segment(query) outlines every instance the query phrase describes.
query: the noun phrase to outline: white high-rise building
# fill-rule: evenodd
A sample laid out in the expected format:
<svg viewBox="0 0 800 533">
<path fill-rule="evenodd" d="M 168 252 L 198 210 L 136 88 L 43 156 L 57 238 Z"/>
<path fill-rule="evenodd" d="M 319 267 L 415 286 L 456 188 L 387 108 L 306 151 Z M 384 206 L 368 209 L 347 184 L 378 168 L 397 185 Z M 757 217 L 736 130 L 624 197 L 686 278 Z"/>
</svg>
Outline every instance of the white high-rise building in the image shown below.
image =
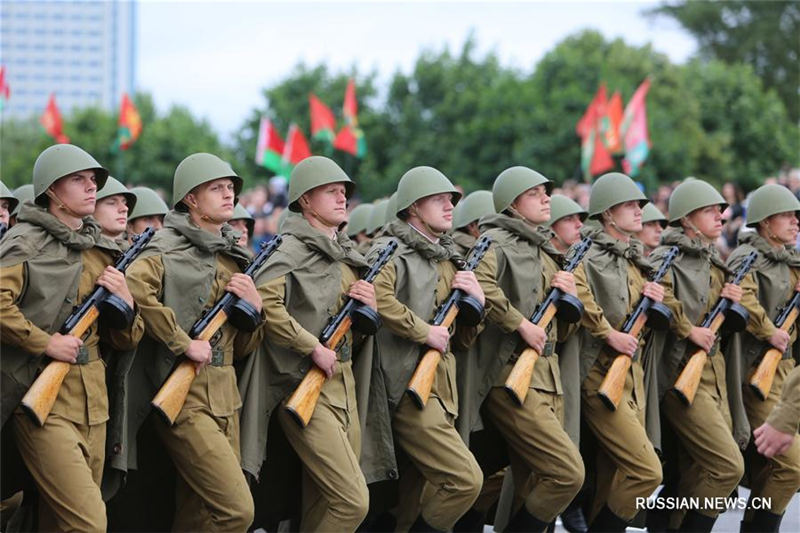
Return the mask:
<svg viewBox="0 0 800 533">
<path fill-rule="evenodd" d="M 132 0 L 80 1 L 36 1 L 2 0 L 0 4 L 0 62 L 6 69 L 6 79 L 11 91 L 10 98 L 3 110 L 3 116 L 25 117 L 43 112 L 50 94 L 54 92 L 59 108 L 65 113 L 75 107 L 98 105 L 112 111 L 117 109 L 123 92 L 134 93 L 136 79 L 136 2 Z"/>
</svg>

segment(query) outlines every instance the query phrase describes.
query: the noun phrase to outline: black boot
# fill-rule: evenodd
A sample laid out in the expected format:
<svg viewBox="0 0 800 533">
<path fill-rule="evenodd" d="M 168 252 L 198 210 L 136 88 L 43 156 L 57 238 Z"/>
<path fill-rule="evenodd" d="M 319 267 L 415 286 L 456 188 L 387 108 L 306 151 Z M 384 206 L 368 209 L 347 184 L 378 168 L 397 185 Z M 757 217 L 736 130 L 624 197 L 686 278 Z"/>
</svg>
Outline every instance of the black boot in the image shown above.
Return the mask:
<svg viewBox="0 0 800 533">
<path fill-rule="evenodd" d="M 574 501 L 560 514 L 564 528 L 570 533 L 586 533 L 588 530 L 588 526 L 581 506 Z"/>
<path fill-rule="evenodd" d="M 704 515 L 694 510 L 688 510 L 684 518 L 679 529 L 680 532 L 689 533 L 710 533 L 717 518 Z"/>
<path fill-rule="evenodd" d="M 624 533 L 629 522 L 628 521 L 618 516 L 611 511 L 608 506 L 604 506 L 592 522 L 588 530 L 589 532 L 606 533 Z"/>
<path fill-rule="evenodd" d="M 512 533 L 523 533 L 527 532 L 534 533 L 542 533 L 545 531 L 549 524 L 537 518 L 527 511 L 524 505 L 522 507 L 510 521 L 506 527 L 505 532 Z"/>
<path fill-rule="evenodd" d="M 743 531 L 747 531 L 763 533 L 778 533 L 783 516 L 761 509 L 754 512 L 750 521 L 747 525 L 748 529 L 744 529 Z M 743 527 L 746 525 L 743 522 Z"/>
<path fill-rule="evenodd" d="M 441 530 L 439 530 L 428 524 L 420 514 L 414 523 L 411 527 L 409 531 L 411 533 L 445 533 Z"/>
<path fill-rule="evenodd" d="M 482 533 L 486 520 L 486 513 L 472 508 L 457 521 L 453 528 L 453 533 Z"/>
</svg>

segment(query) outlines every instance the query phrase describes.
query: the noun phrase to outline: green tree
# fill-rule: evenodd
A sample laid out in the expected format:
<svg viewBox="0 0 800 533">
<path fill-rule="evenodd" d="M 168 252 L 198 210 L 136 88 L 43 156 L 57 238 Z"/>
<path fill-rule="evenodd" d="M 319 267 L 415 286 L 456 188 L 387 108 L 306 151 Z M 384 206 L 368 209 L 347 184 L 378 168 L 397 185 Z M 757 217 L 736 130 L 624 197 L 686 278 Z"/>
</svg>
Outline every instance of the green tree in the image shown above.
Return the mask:
<svg viewBox="0 0 800 533">
<path fill-rule="evenodd" d="M 796 122 L 800 119 L 800 11 L 800 3 L 794 0 L 786 1 L 776 1 L 728 0 L 724 2 L 696 1 L 681 0 L 668 2 L 650 11 L 651 15 L 661 15 L 673 18 L 698 40 L 701 59 L 718 59 L 729 64 L 744 63 L 749 64 L 763 81 L 765 87 L 775 89 L 786 107 L 792 120 Z"/>
</svg>

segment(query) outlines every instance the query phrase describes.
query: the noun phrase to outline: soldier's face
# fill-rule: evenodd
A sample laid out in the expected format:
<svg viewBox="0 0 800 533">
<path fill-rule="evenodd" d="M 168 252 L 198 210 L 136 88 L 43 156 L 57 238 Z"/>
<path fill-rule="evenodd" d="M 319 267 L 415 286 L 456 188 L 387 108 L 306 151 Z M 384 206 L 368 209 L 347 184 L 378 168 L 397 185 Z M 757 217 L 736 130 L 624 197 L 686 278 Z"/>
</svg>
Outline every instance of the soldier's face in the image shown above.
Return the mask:
<svg viewBox="0 0 800 533">
<path fill-rule="evenodd" d="M 347 205 L 346 188 L 343 183 L 332 183 L 313 188 L 300 198 L 300 205 L 304 215 L 307 213 L 322 221 L 327 225 L 331 227 L 337 227 L 347 220 L 346 203 Z"/>
<path fill-rule="evenodd" d="M 524 192 L 517 197 L 511 205 L 519 214 L 529 221 L 535 224 L 543 224 L 550 220 L 550 198 L 544 185 L 539 185 Z"/>
<path fill-rule="evenodd" d="M 51 192 L 56 196 L 58 200 L 72 212 L 81 217 L 91 215 L 95 211 L 97 184 L 94 171 L 90 170 L 84 170 L 58 179 L 50 188 Z M 49 204 L 53 205 L 52 200 Z"/>
<path fill-rule="evenodd" d="M 206 217 L 216 223 L 220 223 L 227 222 L 233 216 L 235 196 L 235 189 L 233 181 L 228 178 L 221 178 L 196 186 L 186 197 L 183 203 L 189 206 L 190 212 L 194 211 L 197 215 Z"/>
<path fill-rule="evenodd" d="M 646 247 L 653 248 L 657 247 L 660 243 L 660 239 L 663 229 L 659 222 L 647 222 L 642 225 L 642 231 L 636 234 L 637 237 Z"/>
<path fill-rule="evenodd" d="M 723 224 L 721 206 L 717 205 L 713 205 L 698 209 L 690 213 L 687 218 L 707 239 L 715 239 L 721 235 Z"/>
<path fill-rule="evenodd" d="M 448 231 L 452 228 L 453 220 L 452 212 L 454 207 L 452 193 L 441 193 L 417 200 L 413 205 L 414 211 L 419 218 L 431 228 L 435 231 L 441 233 Z"/>
<path fill-rule="evenodd" d="M 133 235 L 138 235 L 145 231 L 148 227 L 152 227 L 156 231 L 163 227 L 163 215 L 151 215 L 147 216 L 138 217 L 135 219 L 128 222 L 128 232 Z"/>
<path fill-rule="evenodd" d="M 770 216 L 766 220 L 762 222 L 758 232 L 769 236 L 771 234 L 784 245 L 795 245 L 798 233 L 798 219 L 794 212 L 786 212 Z"/>
<path fill-rule="evenodd" d="M 237 243 L 239 246 L 246 247 L 249 236 L 248 226 L 245 220 L 240 219 L 229 221 L 229 225 L 242 234 Z"/>
<path fill-rule="evenodd" d="M 126 198 L 120 194 L 100 199 L 96 204 L 94 213 L 94 217 L 99 224 L 103 233 L 115 237 L 126 231 L 128 208 Z"/>
<path fill-rule="evenodd" d="M 570 246 L 579 241 L 581 237 L 580 230 L 583 226 L 580 216 L 578 214 L 574 214 L 562 218 L 552 224 L 551 228 L 563 242 Z"/>
<path fill-rule="evenodd" d="M 9 208 L 11 203 L 5 199 L 0 199 L 0 222 L 1 222 L 7 225 L 9 224 L 10 212 Z"/>
<path fill-rule="evenodd" d="M 642 210 L 637 200 L 620 203 L 614 206 L 609 210 L 615 224 L 622 230 L 629 233 L 639 233 L 642 229 Z"/>
</svg>

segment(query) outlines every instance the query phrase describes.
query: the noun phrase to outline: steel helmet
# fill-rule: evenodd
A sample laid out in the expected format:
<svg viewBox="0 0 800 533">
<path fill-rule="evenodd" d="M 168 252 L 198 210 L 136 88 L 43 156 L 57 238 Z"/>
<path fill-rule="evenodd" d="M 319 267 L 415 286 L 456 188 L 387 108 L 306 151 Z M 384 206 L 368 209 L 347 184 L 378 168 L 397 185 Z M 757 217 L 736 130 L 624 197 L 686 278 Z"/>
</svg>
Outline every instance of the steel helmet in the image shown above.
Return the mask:
<svg viewBox="0 0 800 533">
<path fill-rule="evenodd" d="M 33 172 L 33 178 L 34 198 L 36 203 L 42 206 L 48 206 L 48 199 L 45 193 L 48 188 L 61 178 L 84 170 L 94 170 L 98 190 L 104 186 L 109 173 L 89 154 L 80 147 L 70 144 L 58 144 L 49 147 L 40 153 L 35 162 Z"/>
<path fill-rule="evenodd" d="M 109 176 L 103 188 L 98 190 L 96 194 L 96 201 L 115 195 L 122 195 L 126 200 L 126 204 L 130 214 L 137 202 L 137 196 L 128 189 L 120 182 L 113 177 Z"/>
<path fill-rule="evenodd" d="M 630 177 L 621 173 L 614 172 L 605 174 L 596 180 L 592 186 L 591 190 L 588 213 L 590 219 L 600 219 L 603 212 L 619 204 L 626 202 L 635 200 L 639 201 L 640 206 L 644 206 L 648 201 L 643 192 Z"/>
<path fill-rule="evenodd" d="M 670 197 L 668 206 L 669 216 L 669 224 L 672 226 L 680 226 L 680 220 L 694 211 L 712 205 L 720 205 L 723 210 L 728 206 L 727 202 L 715 188 L 708 183 L 702 180 L 694 178 L 688 178 L 675 188 Z"/>
<path fill-rule="evenodd" d="M 655 205 L 650 202 L 648 202 L 642 210 L 642 225 L 651 222 L 658 222 L 664 229 L 667 225 L 667 219 L 663 214 Z"/>
<path fill-rule="evenodd" d="M 20 201 L 14 195 L 6 186 L 1 180 L 0 182 L 0 199 L 7 200 L 9 204 L 8 209 L 10 215 L 13 214 L 16 208 Z"/>
<path fill-rule="evenodd" d="M 196 153 L 190 155 L 180 162 L 175 171 L 173 185 L 173 192 L 172 205 L 174 209 L 183 211 L 187 208 L 182 202 L 186 195 L 199 185 L 222 178 L 228 178 L 232 180 L 234 185 L 235 197 L 234 203 L 238 203 L 238 197 L 243 185 L 243 179 L 237 175 L 229 164 L 215 155 L 207 153 Z"/>
<path fill-rule="evenodd" d="M 129 211 L 128 220 L 130 221 L 140 217 L 151 216 L 163 216 L 167 214 L 169 208 L 162 198 L 153 190 L 146 187 L 141 186 L 130 189 L 131 193 L 135 194 L 137 199 L 134 207 Z"/>
<path fill-rule="evenodd" d="M 473 192 L 466 196 L 456 207 L 453 214 L 453 228 L 456 229 L 464 227 L 486 215 L 495 213 L 492 191 L 480 190 Z"/>
<path fill-rule="evenodd" d="M 550 219 L 545 225 L 550 228 L 557 221 L 568 216 L 578 214 L 582 222 L 586 220 L 588 214 L 578 203 L 564 195 L 556 194 L 551 196 L 550 202 L 551 214 Z"/>
<path fill-rule="evenodd" d="M 356 206 L 350 213 L 346 228 L 347 236 L 353 237 L 366 230 L 373 207 L 372 203 L 363 203 Z"/>
<path fill-rule="evenodd" d="M 420 166 L 408 170 L 401 178 L 397 188 L 397 202 L 395 215 L 408 208 L 415 202 L 420 199 L 442 193 L 451 193 L 453 205 L 457 204 L 461 196 L 452 183 L 443 173 L 433 167 L 425 166 Z"/>
<path fill-rule="evenodd" d="M 310 156 L 296 165 L 292 171 L 289 183 L 288 195 L 289 209 L 295 212 L 301 211 L 298 201 L 303 194 L 318 186 L 334 183 L 344 183 L 346 190 L 346 197 L 350 197 L 355 188 L 355 184 L 339 166 L 331 159 L 321 156 Z"/>
<path fill-rule="evenodd" d="M 500 173 L 495 180 L 492 190 L 495 211 L 500 214 L 507 209 L 521 193 L 544 183 L 548 196 L 553 188 L 553 182 L 541 174 L 529 168 L 522 166 L 515 166 L 507 169 Z"/>
<path fill-rule="evenodd" d="M 760 187 L 752 193 L 747 206 L 746 217 L 746 224 L 749 228 L 757 226 L 759 222 L 773 215 L 788 212 L 795 212 L 795 214 L 800 215 L 800 202 L 794 194 L 784 186 L 776 184 L 768 184 Z"/>
</svg>

